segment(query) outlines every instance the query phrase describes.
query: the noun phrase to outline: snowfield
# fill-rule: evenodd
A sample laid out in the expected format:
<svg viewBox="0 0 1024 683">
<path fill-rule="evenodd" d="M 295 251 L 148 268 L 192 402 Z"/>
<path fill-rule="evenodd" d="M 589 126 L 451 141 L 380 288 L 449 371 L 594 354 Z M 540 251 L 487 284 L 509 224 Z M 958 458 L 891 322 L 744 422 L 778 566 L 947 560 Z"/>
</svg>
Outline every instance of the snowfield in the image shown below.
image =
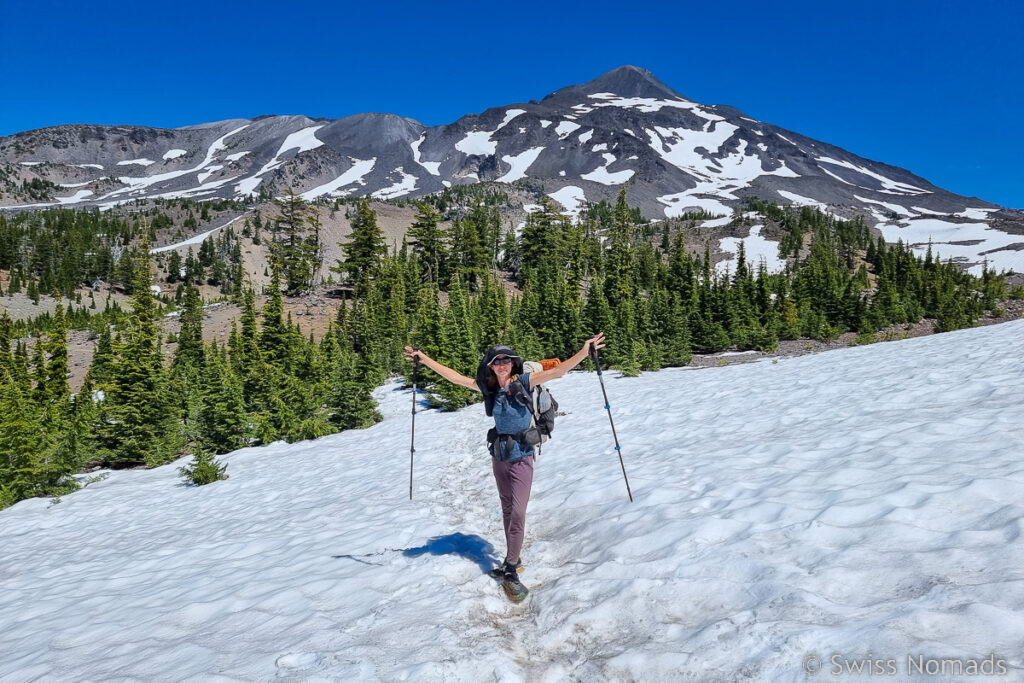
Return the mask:
<svg viewBox="0 0 1024 683">
<path fill-rule="evenodd" d="M 550 384 L 565 413 L 537 462 L 523 558 L 531 596 L 521 605 L 510 604 L 486 571 L 504 554 L 500 512 L 483 440 L 489 423 L 480 404 L 452 414 L 427 409 L 416 416 L 415 498 L 408 500 L 410 391 L 392 383 L 376 391 L 385 420 L 375 427 L 305 442 L 244 449 L 224 456 L 231 479 L 200 488 L 182 486 L 174 465 L 146 471 L 117 471 L 56 503 L 36 498 L 0 512 L 0 680 L 37 680 L 585 680 L 806 681 L 801 664 L 812 654 L 824 660 L 820 680 L 833 680 L 830 656 L 893 658 L 899 671 L 885 680 L 909 680 L 907 657 L 1005 660 L 1006 680 L 1024 680 L 1024 432 L 1024 385 L 1019 352 L 1024 320 L 1000 325 L 807 356 L 700 370 L 672 369 L 628 379 L 607 372 L 605 381 L 635 501 L 628 500 L 596 376 L 577 372 Z"/>
</svg>

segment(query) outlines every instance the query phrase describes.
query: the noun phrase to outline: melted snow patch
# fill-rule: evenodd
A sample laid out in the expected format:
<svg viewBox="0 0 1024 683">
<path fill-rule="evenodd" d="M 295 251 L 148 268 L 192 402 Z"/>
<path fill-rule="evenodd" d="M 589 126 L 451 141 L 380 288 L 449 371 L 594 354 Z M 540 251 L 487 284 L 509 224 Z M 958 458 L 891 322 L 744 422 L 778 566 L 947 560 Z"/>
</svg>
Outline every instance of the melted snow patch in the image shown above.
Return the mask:
<svg viewBox="0 0 1024 683">
<path fill-rule="evenodd" d="M 750 235 L 746 238 L 725 237 L 719 240 L 720 250 L 735 254 L 735 258 L 724 260 L 716 264 L 716 270 L 721 273 L 728 271 L 734 273 L 738 263 L 739 242 L 743 243 L 745 255 L 745 262 L 752 271 L 756 273 L 762 261 L 768 273 L 779 272 L 785 268 L 787 261 L 778 257 L 778 242 L 767 240 L 760 235 L 762 226 L 755 225 L 750 228 Z"/>
<path fill-rule="evenodd" d="M 376 157 L 367 160 L 351 159 L 353 165 L 338 177 L 329 182 L 302 193 L 302 197 L 308 201 L 323 195 L 347 196 L 351 191 L 336 191 L 345 186 L 356 183 L 365 184 L 364 177 L 374 168 Z"/>
<path fill-rule="evenodd" d="M 409 144 L 413 153 L 414 161 L 430 173 L 435 176 L 439 175 L 439 167 L 442 162 L 426 162 L 421 159 L 420 147 L 425 140 L 425 134 L 423 134 L 414 142 Z"/>
<path fill-rule="evenodd" d="M 161 159 L 169 160 L 178 158 L 187 154 L 187 150 L 181 149 L 171 149 L 166 152 Z"/>
<path fill-rule="evenodd" d="M 885 188 L 877 191 L 895 194 L 927 194 L 931 192 L 908 184 L 897 182 L 879 174 L 865 167 L 856 165 L 848 161 L 837 160 L 829 157 L 816 157 L 816 161 L 834 165 L 854 171 L 862 175 L 875 179 Z M 821 166 L 822 170 L 827 170 Z"/>
<path fill-rule="evenodd" d="M 533 147 L 515 156 L 504 155 L 501 159 L 512 166 L 506 174 L 497 179 L 497 182 L 501 182 L 508 183 L 526 177 L 527 170 L 545 148 L 543 147 Z"/>
<path fill-rule="evenodd" d="M 567 121 L 560 121 L 555 130 L 560 139 L 563 139 L 573 132 L 579 129 L 581 126 L 575 122 Z"/>
<path fill-rule="evenodd" d="M 911 211 L 901 205 L 884 202 L 863 197 L 855 194 L 854 197 L 860 201 L 867 203 L 880 205 L 892 212 L 905 217 L 912 217 L 916 215 Z"/>
<path fill-rule="evenodd" d="M 261 183 L 261 176 L 277 168 L 286 162 L 281 156 L 292 149 L 296 149 L 296 155 L 323 145 L 322 141 L 315 136 L 315 132 L 324 126 L 323 125 L 311 126 L 289 134 L 283 142 L 274 157 L 252 176 L 241 181 L 238 185 L 238 189 L 241 194 L 254 194 L 255 188 Z"/>
<path fill-rule="evenodd" d="M 984 220 L 988 218 L 988 214 L 999 210 L 995 208 L 967 208 L 966 210 L 954 214 L 955 216 L 975 220 Z"/>
<path fill-rule="evenodd" d="M 416 189 L 417 178 L 414 176 L 405 172 L 403 167 L 398 167 L 397 171 L 401 176 L 401 180 L 394 184 L 386 188 L 373 192 L 370 196 L 386 199 L 391 199 L 408 194 Z"/>
<path fill-rule="evenodd" d="M 492 155 L 496 150 L 496 142 L 491 140 L 490 138 L 494 131 L 472 131 L 467 133 L 463 139 L 456 143 L 456 149 L 468 155 Z"/>
<path fill-rule="evenodd" d="M 929 241 L 931 242 L 933 256 L 942 260 L 950 258 L 955 262 L 976 264 L 968 269 L 972 274 L 981 275 L 983 261 L 987 258 L 989 268 L 996 271 L 1009 270 L 1024 272 L 1024 251 L 1008 248 L 1024 242 L 1024 237 L 1005 233 L 990 227 L 984 223 L 954 223 L 934 218 L 918 218 L 896 224 L 882 222 L 876 226 L 882 233 L 887 242 L 903 241 L 917 254 L 922 256 L 926 254 Z"/>
<path fill-rule="evenodd" d="M 211 176 L 217 171 L 223 169 L 223 165 L 214 165 L 209 167 L 203 172 L 198 174 L 197 178 L 201 185 L 205 180 Z"/>
<path fill-rule="evenodd" d="M 627 169 L 616 172 L 610 172 L 607 170 L 610 165 L 616 161 L 616 157 L 610 153 L 601 154 L 605 161 L 605 164 L 586 174 L 581 175 L 582 179 L 600 183 L 607 185 L 615 185 L 624 183 L 636 173 L 633 169 Z"/>
<path fill-rule="evenodd" d="M 576 218 L 587 201 L 583 188 L 569 185 L 547 195 L 563 206 L 566 214 Z"/>
<path fill-rule="evenodd" d="M 797 205 L 803 205 L 817 207 L 823 210 L 827 209 L 826 204 L 813 199 L 809 198 L 787 191 L 781 190 L 777 190 L 777 193 L 784 198 Z"/>
</svg>

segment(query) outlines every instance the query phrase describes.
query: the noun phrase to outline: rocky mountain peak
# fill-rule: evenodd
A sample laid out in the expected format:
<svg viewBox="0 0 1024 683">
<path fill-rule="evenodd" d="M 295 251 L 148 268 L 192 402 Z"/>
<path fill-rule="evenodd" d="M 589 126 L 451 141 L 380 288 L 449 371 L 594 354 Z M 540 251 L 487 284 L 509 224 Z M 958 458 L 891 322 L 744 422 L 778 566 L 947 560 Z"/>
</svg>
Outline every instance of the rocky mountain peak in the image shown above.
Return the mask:
<svg viewBox="0 0 1024 683">
<path fill-rule="evenodd" d="M 669 99 L 686 98 L 659 80 L 648 70 L 625 64 L 583 84 L 562 88 L 544 98 L 544 101 L 583 97 L 598 93 L 612 93 L 623 97 L 640 98 Z"/>
</svg>

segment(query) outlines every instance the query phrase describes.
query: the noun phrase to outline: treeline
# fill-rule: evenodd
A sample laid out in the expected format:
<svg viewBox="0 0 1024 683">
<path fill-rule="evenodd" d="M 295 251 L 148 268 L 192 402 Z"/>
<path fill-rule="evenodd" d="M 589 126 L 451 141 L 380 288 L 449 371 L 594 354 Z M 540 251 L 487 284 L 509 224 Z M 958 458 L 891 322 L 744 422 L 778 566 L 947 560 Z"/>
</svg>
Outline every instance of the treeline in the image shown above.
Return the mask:
<svg viewBox="0 0 1024 683">
<path fill-rule="evenodd" d="M 694 254 L 681 231 L 664 235 L 637 221 L 622 192 L 611 212 L 597 211 L 571 222 L 546 198 L 518 232 L 502 226 L 497 206 L 475 197 L 469 206 L 447 205 L 448 227 L 433 202 L 420 202 L 413 225 L 401 247 L 389 253 L 368 200 L 356 203 L 352 233 L 333 269 L 352 294 L 319 342 L 282 313 L 285 293 L 307 291 L 322 259 L 315 213 L 298 197 L 285 197 L 284 221 L 263 229 L 271 236 L 271 281 L 267 303 L 257 312 L 252 287 L 239 288 L 242 312 L 225 345 L 204 342 L 196 273 L 179 284 L 181 326 L 173 359 L 162 359 L 159 304 L 150 291 L 153 268 L 145 229 L 130 257 L 132 307 L 113 327 L 103 326 L 83 388 L 73 396 L 67 385 L 66 320 L 60 307 L 47 334 L 28 350 L 23 342 L 11 347 L 10 321 L 0 322 L 0 454 L 0 505 L 73 488 L 68 475 L 87 467 L 159 466 L 190 452 L 196 456 L 188 473 L 196 481 L 209 481 L 225 474 L 213 456 L 245 446 L 313 438 L 379 421 L 370 393 L 390 375 L 412 372 L 401 351 L 408 342 L 470 377 L 482 353 L 490 344 L 507 343 L 529 358 L 567 357 L 588 334 L 603 330 L 609 339 L 604 361 L 628 374 L 688 363 L 694 352 L 774 348 L 778 340 L 805 337 L 830 339 L 847 330 L 868 334 L 889 325 L 934 317 L 940 330 L 964 327 L 1007 295 L 1005 280 L 987 271 L 978 279 L 951 265 L 872 238 L 862 220 L 844 221 L 811 209 L 783 209 L 754 201 L 747 207 L 786 231 L 780 250 L 792 264 L 779 274 L 748 261 L 741 246 L 732 273 L 717 272 L 708 245 Z M 438 405 L 453 409 L 474 401 L 476 395 L 460 386 L 426 379 Z"/>
</svg>

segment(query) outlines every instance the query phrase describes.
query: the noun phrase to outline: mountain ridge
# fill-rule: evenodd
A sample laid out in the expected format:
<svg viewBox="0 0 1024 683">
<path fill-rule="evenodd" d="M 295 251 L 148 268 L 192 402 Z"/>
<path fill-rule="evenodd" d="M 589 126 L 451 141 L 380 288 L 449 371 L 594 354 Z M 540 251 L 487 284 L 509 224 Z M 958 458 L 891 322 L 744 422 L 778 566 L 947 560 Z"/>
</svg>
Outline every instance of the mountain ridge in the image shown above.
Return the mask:
<svg viewBox="0 0 1024 683">
<path fill-rule="evenodd" d="M 363 112 L 336 119 L 293 114 L 228 119 L 172 129 L 82 124 L 44 128 L 0 138 L 0 208 L 14 210 L 44 206 L 95 206 L 102 209 L 139 198 L 240 198 L 280 194 L 289 185 L 308 199 L 369 196 L 381 199 L 413 198 L 461 184 L 489 181 L 511 183 L 525 178 L 538 183 L 573 217 L 588 203 L 612 199 L 625 184 L 630 201 L 650 219 L 672 218 L 694 210 L 729 216 L 749 198 L 827 209 L 846 218 L 861 214 L 889 241 L 900 239 L 923 249 L 930 238 L 967 267 L 976 267 L 987 259 L 997 267 L 1024 271 L 1024 212 L 948 192 L 906 169 L 861 157 L 839 147 L 750 117 L 731 105 L 704 105 L 688 99 L 642 68 L 626 64 L 584 83 L 559 88 L 540 100 L 496 106 L 435 127 L 389 112 Z M 19 183 L 35 180 L 54 184 L 50 201 L 31 201 L 18 194 Z"/>
</svg>

